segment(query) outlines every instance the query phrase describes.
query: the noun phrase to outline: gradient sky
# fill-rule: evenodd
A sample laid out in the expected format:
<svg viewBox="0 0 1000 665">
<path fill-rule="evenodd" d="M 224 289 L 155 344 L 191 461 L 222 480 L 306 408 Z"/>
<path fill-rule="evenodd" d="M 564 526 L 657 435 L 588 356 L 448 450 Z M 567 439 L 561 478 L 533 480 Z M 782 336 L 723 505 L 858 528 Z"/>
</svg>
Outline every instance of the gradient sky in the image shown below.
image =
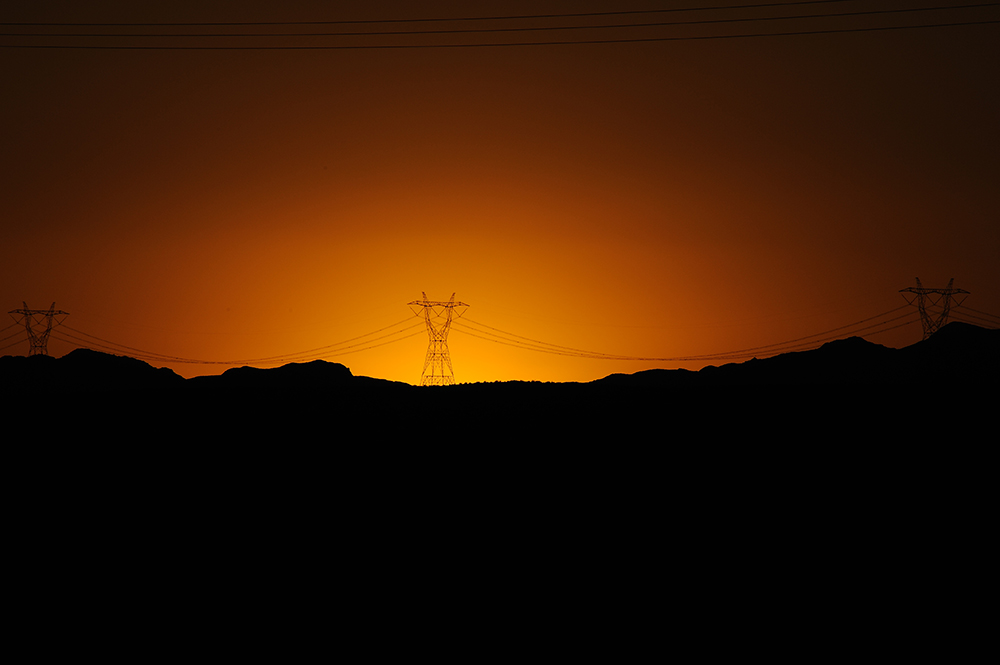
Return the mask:
<svg viewBox="0 0 1000 665">
<path fill-rule="evenodd" d="M 404 320 L 411 299 L 456 297 L 472 305 L 465 316 L 504 331 L 565 346 L 615 354 L 662 357 L 720 353 L 799 338 L 871 317 L 905 304 L 898 291 L 920 278 L 925 286 L 944 286 L 952 276 L 977 310 L 1000 315 L 1000 23 L 981 26 L 720 40 L 521 47 L 322 51 L 240 51 L 0 49 L 2 158 L 0 306 L 64 309 L 69 327 L 136 349 L 190 359 L 229 360 L 283 355 L 339 342 Z M 1 22 L 155 22 L 304 21 L 511 15 L 721 5 L 727 2 L 184 2 L 4 3 Z M 488 342 L 452 331 L 449 344 L 458 381 L 510 380 L 577 381 L 655 367 L 699 367 L 720 362 L 601 361 L 539 353 Z M 703 35 L 1000 19 L 995 7 L 922 16 L 674 29 L 640 34 Z M 428 338 L 421 336 L 337 358 L 355 374 L 418 383 Z M 822 13 L 967 3 L 874 0 L 783 10 L 788 13 Z M 141 40 L 0 37 L 0 44 L 148 44 Z M 420 43 L 586 38 L 546 34 L 420 38 Z M 897 348 L 921 339 L 915 324 L 866 338 Z M 151 362 L 189 376 L 222 372 L 227 366 Z M 692 14 L 605 18 L 623 22 L 704 17 Z M 74 346 L 53 338 L 48 351 L 61 356 Z M 55 30 L 5 26 L 3 32 Z M 0 352 L 27 354 L 27 343 Z"/>
</svg>

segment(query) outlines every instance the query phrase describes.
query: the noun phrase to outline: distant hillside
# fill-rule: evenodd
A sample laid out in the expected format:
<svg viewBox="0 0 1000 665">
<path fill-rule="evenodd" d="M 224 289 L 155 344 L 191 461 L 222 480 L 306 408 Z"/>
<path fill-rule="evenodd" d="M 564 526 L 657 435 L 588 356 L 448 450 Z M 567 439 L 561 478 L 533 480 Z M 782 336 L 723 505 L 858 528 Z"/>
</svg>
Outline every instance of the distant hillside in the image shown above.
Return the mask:
<svg viewBox="0 0 1000 665">
<path fill-rule="evenodd" d="M 72 351 L 61 358 L 39 355 L 29 357 L 19 356 L 5 356 L 0 359 L 0 390 L 9 393 L 47 393 L 125 391 L 179 388 L 185 383 L 184 379 L 168 368 L 155 368 L 137 359 L 81 348 Z"/>
<path fill-rule="evenodd" d="M 551 386 L 634 387 L 675 389 L 745 386 L 815 386 L 909 384 L 914 381 L 996 382 L 1000 374 L 1000 329 L 988 329 L 953 321 L 927 340 L 897 350 L 854 337 L 829 342 L 817 349 L 717 366 L 708 366 L 699 371 L 654 369 L 629 374 L 615 374 L 584 384 L 543 384 Z M 203 376 L 185 380 L 168 368 L 155 368 L 140 360 L 86 349 L 77 349 L 60 358 L 11 356 L 0 357 L 0 389 L 9 394 L 29 390 L 49 393 L 153 390 L 202 394 L 231 391 L 282 391 L 303 392 L 352 389 L 398 391 L 415 388 L 406 384 L 353 375 L 345 365 L 319 360 L 265 369 L 249 367 L 232 368 L 217 376 Z M 528 391 L 539 390 L 537 382 L 514 381 L 501 383 L 462 384 L 442 390 L 479 392 L 503 385 L 507 389 Z"/>
<path fill-rule="evenodd" d="M 0 391 L 9 404 L 99 428 L 110 427 L 151 436 L 174 435 L 270 437 L 280 439 L 310 423 L 318 440 L 349 440 L 378 435 L 448 437 L 448 427 L 483 429 L 482 435 L 498 434 L 560 440 L 568 436 L 631 435 L 674 440 L 677 425 L 711 427 L 701 434 L 730 432 L 746 423 L 771 418 L 772 427 L 787 428 L 786 435 L 817 422 L 860 422 L 945 396 L 962 395 L 964 408 L 979 397 L 992 402 L 1000 386 L 1000 332 L 954 321 L 927 340 L 896 350 L 855 337 L 829 342 L 818 349 L 705 368 L 699 371 L 652 369 L 629 375 L 615 374 L 587 383 L 498 382 L 427 388 L 355 375 L 344 365 L 319 360 L 268 369 L 244 367 L 230 369 L 220 375 L 184 379 L 167 368 L 158 369 L 136 359 L 80 349 L 61 357 L 0 357 Z"/>
<path fill-rule="evenodd" d="M 959 382 L 975 385 L 997 381 L 1000 376 L 1000 329 L 986 329 L 960 322 L 952 322 L 928 339 L 901 349 L 889 348 L 855 337 L 832 341 L 816 349 L 718 366 L 708 366 L 699 371 L 653 369 L 630 375 L 611 375 L 593 383 L 608 385 L 687 388 L 693 387 L 772 386 L 847 386 L 910 385 L 914 382 Z"/>
</svg>

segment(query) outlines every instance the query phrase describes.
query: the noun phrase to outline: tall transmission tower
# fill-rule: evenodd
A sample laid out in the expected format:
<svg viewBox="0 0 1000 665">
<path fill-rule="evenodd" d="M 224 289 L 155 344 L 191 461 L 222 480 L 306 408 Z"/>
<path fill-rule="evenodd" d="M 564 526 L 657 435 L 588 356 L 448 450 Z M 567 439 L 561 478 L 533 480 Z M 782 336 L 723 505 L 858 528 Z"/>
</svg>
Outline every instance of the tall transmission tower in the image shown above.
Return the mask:
<svg viewBox="0 0 1000 665">
<path fill-rule="evenodd" d="M 923 339 L 926 339 L 939 329 L 946 324 L 955 296 L 962 296 L 960 300 L 954 303 L 956 307 L 960 306 L 969 292 L 962 289 L 953 288 L 953 277 L 949 282 L 947 287 L 943 289 L 923 287 L 920 280 L 916 278 L 917 287 L 910 287 L 900 290 L 907 302 L 918 307 L 923 328 Z"/>
<path fill-rule="evenodd" d="M 432 301 L 428 299 L 426 293 L 422 291 L 423 299 L 413 301 L 408 304 L 417 316 L 423 316 L 427 327 L 429 342 L 422 373 L 420 385 L 447 385 L 454 384 L 454 374 L 447 343 L 447 337 L 457 307 L 466 308 L 470 305 L 456 301 L 454 292 L 449 301 Z M 465 312 L 464 308 L 457 316 L 461 316 Z M 414 310 L 418 306 L 421 310 Z"/>
<path fill-rule="evenodd" d="M 61 310 L 56 310 L 54 301 L 49 310 L 31 310 L 23 301 L 24 309 L 17 309 L 9 312 L 18 324 L 24 324 L 30 345 L 29 356 L 38 355 L 48 355 L 47 344 L 49 336 L 53 327 L 62 323 L 68 313 Z M 64 317 L 55 322 L 56 316 Z"/>
</svg>

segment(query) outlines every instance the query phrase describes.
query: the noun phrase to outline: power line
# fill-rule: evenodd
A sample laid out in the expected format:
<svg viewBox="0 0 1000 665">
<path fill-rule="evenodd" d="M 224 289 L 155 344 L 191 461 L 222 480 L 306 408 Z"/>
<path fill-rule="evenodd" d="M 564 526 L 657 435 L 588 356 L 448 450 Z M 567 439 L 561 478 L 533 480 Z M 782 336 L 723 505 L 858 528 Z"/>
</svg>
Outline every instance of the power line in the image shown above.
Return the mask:
<svg viewBox="0 0 1000 665">
<path fill-rule="evenodd" d="M 111 350 L 131 352 L 141 358 L 165 362 L 212 365 L 278 364 L 284 362 L 292 362 L 309 357 L 329 357 L 337 355 L 345 355 L 362 349 L 355 348 L 372 342 L 405 332 L 414 328 L 424 326 L 421 322 L 415 323 L 398 330 L 360 342 L 356 341 L 364 339 L 411 321 L 409 317 L 401 321 L 371 332 L 338 343 L 293 353 L 260 358 L 221 361 L 192 359 L 142 350 L 102 338 L 64 325 L 64 329 L 83 335 L 86 339 L 64 332 L 62 334 L 86 345 L 92 345 Z M 413 335 L 409 335 L 386 343 L 402 340 Z M 353 345 L 348 342 L 358 342 Z"/>
<path fill-rule="evenodd" d="M 383 346 L 424 334 L 423 327 L 421 323 L 421 329 L 402 337 L 381 342 L 377 344 L 373 344 L 359 348 L 355 348 L 350 351 L 339 351 L 330 354 L 319 356 L 320 358 L 333 357 L 338 357 L 371 349 Z M 410 330 L 413 326 L 412 326 L 404 330 Z M 396 334 L 403 331 L 397 331 Z"/>
<path fill-rule="evenodd" d="M 914 324 L 919 321 L 919 317 L 908 313 L 860 328 L 854 329 L 849 333 L 853 336 L 861 332 L 870 331 L 866 334 L 872 335 L 879 334 L 902 327 Z M 760 348 L 764 351 L 759 355 L 770 356 L 797 350 L 806 350 L 816 348 L 826 342 L 842 339 L 842 335 L 832 335 L 786 346 L 782 345 L 771 345 Z M 721 356 L 698 356 L 689 359 L 709 359 L 746 358 L 756 354 L 736 352 L 735 353 Z M 908 320 L 893 326 L 882 328 L 885 324 L 909 317 Z M 871 330 L 878 327 L 878 330 Z"/>
<path fill-rule="evenodd" d="M 878 315 L 871 317 L 849 324 L 831 329 L 825 331 L 778 343 L 741 349 L 731 353 L 747 354 L 748 352 L 765 351 L 772 349 L 789 346 L 795 348 L 802 345 L 797 343 L 812 340 L 811 342 L 806 342 L 806 345 L 816 343 L 819 341 L 828 341 L 837 337 L 829 337 L 830 333 L 844 331 L 855 328 L 862 324 L 879 319 L 904 309 L 908 309 L 907 305 L 903 305 Z M 882 322 L 883 323 L 891 322 L 907 316 L 907 313 L 902 315 L 892 318 Z M 882 324 L 875 324 L 859 330 L 865 330 Z M 824 336 L 824 339 L 820 340 L 812 339 Z"/>
<path fill-rule="evenodd" d="M 1000 322 L 960 311 L 952 311 L 950 315 L 952 319 L 960 320 L 977 326 L 993 328 L 1000 326 Z"/>
<path fill-rule="evenodd" d="M 22 343 L 28 339 L 26 337 L 23 339 L 17 339 L 16 341 L 1 347 L 0 346 L 0 350 L 4 350 L 18 345 Z M 2 339 L 0 342 L 5 341 L 12 338 L 18 336 L 15 334 Z"/>
<path fill-rule="evenodd" d="M 961 307 L 961 311 L 975 312 L 975 313 L 993 320 L 1000 325 L 1000 316 L 999 316 L 985 312 L 983 312 L 967 306 L 963 304 Z"/>
<path fill-rule="evenodd" d="M 28 26 L 101 27 L 183 27 L 250 26 L 332 25 L 349 25 L 399 23 L 488 21 L 591 17 L 675 13 L 703 11 L 751 9 L 840 3 L 851 0 L 801 0 L 790 2 L 779 2 L 737 5 L 721 5 L 706 7 L 694 7 L 639 10 L 625 10 L 598 12 L 487 16 L 475 17 L 445 17 L 394 19 L 375 19 L 320 21 L 248 22 L 175 22 L 171 23 L 125 22 L 104 23 L 98 22 L 0 22 L 0 26 Z"/>
<path fill-rule="evenodd" d="M 906 304 L 885 312 L 850 324 L 849 324 L 818 333 L 778 343 L 755 347 L 741 349 L 728 353 L 741 353 L 762 350 L 770 348 L 786 346 L 800 341 L 829 334 L 835 332 L 853 328 L 863 323 L 876 320 L 907 308 Z M 503 334 L 550 346 L 557 346 L 505 332 L 495 328 L 491 329 Z M 467 322 L 489 328 L 491 327 L 476 322 L 469 319 L 465 319 Z M 603 354 L 586 351 L 591 355 L 600 355 L 609 356 L 614 354 Z M 568 350 L 579 350 L 568 347 L 557 347 Z"/>
<path fill-rule="evenodd" d="M 719 353 L 665 357 L 637 356 L 595 352 L 546 342 L 515 334 L 465 318 L 453 320 L 454 328 L 467 335 L 487 341 L 523 349 L 570 357 L 605 360 L 669 362 L 732 360 L 760 355 L 766 357 L 772 355 L 817 347 L 826 342 L 842 338 L 845 333 L 855 335 L 867 331 L 866 335 L 876 335 L 917 323 L 921 318 L 911 310 L 897 316 L 886 318 L 904 309 L 909 310 L 908 304 L 865 319 L 817 333 L 781 342 Z M 146 351 L 101 338 L 65 325 L 51 333 L 53 337 L 68 344 L 81 344 L 86 347 L 95 347 L 153 362 L 217 365 L 276 365 L 304 360 L 341 356 L 387 345 L 422 334 L 426 321 L 421 320 L 400 328 L 413 319 L 408 318 L 371 332 L 336 343 L 294 353 L 250 359 L 223 361 L 199 360 Z M 968 308 L 962 308 L 958 320 L 968 317 L 998 325 L 1000 317 Z M 20 331 L 0 339 L 0 343 L 21 335 Z M 0 349 L 1 350 L 23 343 L 22 338 Z M 984 315 L 967 314 L 964 309 Z M 402 335 L 415 328 L 422 328 L 408 334 Z M 7 326 L 2 332 L 14 326 Z"/>
<path fill-rule="evenodd" d="M 468 43 L 450 44 L 414 44 L 396 45 L 384 44 L 350 45 L 270 46 L 188 46 L 164 45 L 160 46 L 112 45 L 0 44 L 0 49 L 73 50 L 135 50 L 158 51 L 323 51 L 346 50 L 396 50 L 552 46 L 588 45 L 729 40 L 733 39 L 824 35 L 897 31 L 957 27 L 985 26 L 1000 23 L 999 19 L 992 20 L 898 26 L 888 26 L 818 30 L 809 30 L 773 33 L 746 33 L 742 34 L 581 40 L 560 41 Z"/>
<path fill-rule="evenodd" d="M 57 338 L 64 342 L 69 340 L 62 339 L 62 335 L 82 343 L 86 346 L 96 346 L 115 351 L 128 351 L 138 355 L 134 357 L 139 357 L 169 362 L 179 362 L 183 363 L 190 362 L 197 363 L 198 361 L 176 356 L 169 355 L 146 351 L 114 342 L 77 330 L 69 326 L 63 326 L 63 330 Z M 66 329 L 72 331 L 91 339 L 85 339 L 69 333 L 65 332 Z"/>
<path fill-rule="evenodd" d="M 19 338 L 17 342 L 15 342 L 8 346 L 12 346 L 23 341 L 28 339 L 25 332 L 21 331 L 16 331 L 16 332 L 7 336 L 3 338 L 0 338 L 0 343 L 16 337 Z M 23 339 L 20 339 L 22 335 L 24 335 Z M 2 347 L 7 348 L 9 347 Z"/>
<path fill-rule="evenodd" d="M 208 361 L 170 357 L 154 353 L 136 352 L 128 353 L 129 357 L 152 362 L 168 362 L 186 364 L 213 365 L 260 365 L 271 366 L 302 361 L 306 359 L 312 360 L 343 356 L 383 346 L 408 339 L 424 333 L 423 329 L 417 331 L 404 336 L 373 344 L 364 342 L 330 353 L 300 357 L 293 355 L 286 357 L 273 357 L 269 359 L 251 359 L 235 361 Z M 116 346 L 90 341 L 61 331 L 61 334 L 53 334 L 54 338 L 71 345 L 81 341 L 85 348 L 99 347 L 114 353 L 120 353 L 130 347 Z M 415 326 L 411 327 L 391 334 L 398 334 Z M 62 335 L 71 338 L 65 340 Z"/>
<path fill-rule="evenodd" d="M 336 343 L 299 352 L 283 355 L 260 358 L 241 361 L 247 363 L 290 359 L 317 354 L 322 351 L 330 355 L 336 355 L 338 354 L 330 350 L 341 348 L 352 348 L 367 342 L 346 346 L 349 342 L 353 342 L 385 331 L 408 322 L 410 319 L 408 318 L 401 321 L 368 333 Z M 419 326 L 419 323 L 404 327 L 400 330 L 377 337 L 372 340 L 380 339 L 412 329 Z"/>
<path fill-rule="evenodd" d="M 532 343 L 562 350 L 582 353 L 591 356 L 600 356 L 617 357 L 613 354 L 607 354 L 582 350 L 571 347 L 562 346 L 541 341 L 506 332 L 496 328 L 465 318 L 462 323 L 467 323 L 489 329 L 510 337 L 514 337 Z"/>
<path fill-rule="evenodd" d="M 422 333 L 422 330 L 399 338 L 360 348 L 356 348 L 374 341 L 384 339 L 418 327 L 422 328 L 422 324 L 417 323 L 389 333 L 361 342 L 354 344 L 343 346 L 346 342 L 308 351 L 295 353 L 285 356 L 275 356 L 268 358 L 243 361 L 247 363 L 267 362 L 275 364 L 280 362 L 300 360 L 309 357 L 316 357 L 321 358 L 345 355 L 399 341 Z M 352 339 L 359 339 L 373 335 L 378 331 Z M 317 352 L 322 350 L 326 350 L 321 355 Z"/>
<path fill-rule="evenodd" d="M 801 341 L 826 335 L 835 332 L 853 328 L 863 323 L 881 318 L 895 312 L 906 308 L 906 306 L 901 306 L 892 310 L 857 322 L 818 333 L 778 343 L 736 350 L 719 354 L 710 354 L 698 356 L 684 356 L 683 359 L 709 359 L 724 356 L 731 356 L 739 354 L 746 356 L 753 352 L 792 346 Z M 597 357 L 606 357 L 614 359 L 627 358 L 618 355 L 584 351 L 588 356 Z M 565 350 L 577 350 L 567 347 L 560 347 L 535 340 L 529 340 L 537 343 L 556 347 Z M 494 328 L 498 332 L 508 335 L 519 337 Z M 663 360 L 674 360 L 680 358 L 671 358 Z M 902 317 L 897 317 L 889 321 L 895 320 Z M 816 340 L 807 343 L 815 343 Z M 477 322 L 468 321 L 472 324 Z M 626 357 L 631 359 L 634 357 Z"/>
<path fill-rule="evenodd" d="M 816 348 L 823 343 L 841 338 L 836 335 L 784 347 L 761 347 L 767 349 L 764 353 L 732 352 L 718 354 L 666 357 L 632 356 L 616 356 L 608 354 L 563 351 L 556 348 L 549 348 L 506 339 L 495 335 L 491 337 L 480 335 L 459 327 L 460 332 L 487 341 L 557 355 L 594 359 L 626 361 L 681 362 L 690 361 L 732 360 L 759 355 L 768 356 L 798 350 L 806 350 L 810 348 Z M 915 317 L 896 325 L 871 331 L 871 336 L 916 323 L 919 319 Z M 853 332 L 860 332 L 883 326 L 886 322 L 879 322 Z M 891 320 L 896 320 L 910 316 L 908 313 Z"/>
<path fill-rule="evenodd" d="M 574 25 L 453 29 L 336 32 L 248 33 L 54 33 L 0 33 L 0 37 L 137 38 L 259 38 L 374 36 L 415 36 L 461 34 L 521 33 L 525 32 L 640 28 L 763 22 L 768 21 L 815 19 L 903 14 L 907 13 L 991 7 L 999 6 L 1000 2 L 990 2 L 949 7 L 925 7 L 846 12 L 823 14 L 804 14 L 780 16 L 750 17 L 657 22 L 626 23 L 591 25 Z"/>
<path fill-rule="evenodd" d="M 830 334 L 852 329 L 852 334 L 880 327 L 911 315 L 907 313 L 860 328 L 858 326 L 884 317 L 909 307 L 904 305 L 869 318 L 825 331 L 783 342 L 721 353 L 667 357 L 633 356 L 587 351 L 540 341 L 514 334 L 464 318 L 455 322 L 456 330 L 474 337 L 510 346 L 559 355 L 597 359 L 613 360 L 670 362 L 727 359 L 750 357 L 752 355 L 771 355 L 792 350 L 817 346 L 822 343 L 836 339 L 841 336 Z M 899 327 L 915 323 L 918 319 L 914 318 L 896 326 L 871 332 L 877 334 Z M 482 331 L 472 325 L 489 329 Z"/>
<path fill-rule="evenodd" d="M 14 337 L 21 335 L 25 331 L 18 329 L 13 333 L 5 337 L 0 338 L 0 342 L 5 341 Z M 0 333 L 13 327 L 18 324 L 14 324 L 3 329 L 0 329 Z"/>
</svg>

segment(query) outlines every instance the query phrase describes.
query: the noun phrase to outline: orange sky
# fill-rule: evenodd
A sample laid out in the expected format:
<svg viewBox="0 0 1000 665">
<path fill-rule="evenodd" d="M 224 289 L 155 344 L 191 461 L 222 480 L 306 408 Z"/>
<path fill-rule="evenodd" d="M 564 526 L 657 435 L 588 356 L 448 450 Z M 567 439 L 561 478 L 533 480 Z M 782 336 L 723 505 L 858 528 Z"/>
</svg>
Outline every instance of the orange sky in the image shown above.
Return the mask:
<svg viewBox="0 0 1000 665">
<path fill-rule="evenodd" d="M 664 357 L 718 353 L 793 339 L 864 319 L 904 304 L 898 291 L 920 277 L 925 286 L 943 286 L 953 277 L 977 310 L 1000 315 L 1000 73 L 1000 23 L 985 26 L 768 38 L 564 46 L 338 51 L 157 51 L 0 49 L 4 85 L 0 289 L 4 310 L 56 303 L 74 329 L 142 351 L 203 360 L 250 359 L 289 354 L 346 340 L 403 320 L 423 290 L 433 299 L 457 298 L 472 305 L 466 316 L 482 324 L 555 344 L 613 354 Z M 352 9 L 323 2 L 46 3 L 46 10 L 4 7 L 2 22 L 181 22 L 339 20 L 608 11 L 622 3 L 596 2 L 362 3 Z M 449 340 L 457 380 L 587 380 L 654 367 L 702 367 L 706 362 L 601 361 L 537 353 L 481 340 L 455 331 Z M 336 358 L 357 374 L 417 383 L 427 345 L 426 334 Z M 836 3 L 795 12 L 827 12 L 946 4 L 898 1 Z M 867 338 L 894 347 L 920 340 L 919 323 Z M 151 362 L 189 376 L 222 372 L 227 366 Z M 791 30 L 770 26 L 703 28 L 701 34 Z M 829 27 L 917 22 L 907 17 L 823 24 Z M 728 4 L 635 2 L 628 9 Z M 49 352 L 58 357 L 74 347 L 62 339 L 50 340 Z M 996 8 L 955 18 L 999 19 Z M 0 45 L 56 42 L 5 37 Z M 28 353 L 26 343 L 0 353 Z"/>
</svg>

